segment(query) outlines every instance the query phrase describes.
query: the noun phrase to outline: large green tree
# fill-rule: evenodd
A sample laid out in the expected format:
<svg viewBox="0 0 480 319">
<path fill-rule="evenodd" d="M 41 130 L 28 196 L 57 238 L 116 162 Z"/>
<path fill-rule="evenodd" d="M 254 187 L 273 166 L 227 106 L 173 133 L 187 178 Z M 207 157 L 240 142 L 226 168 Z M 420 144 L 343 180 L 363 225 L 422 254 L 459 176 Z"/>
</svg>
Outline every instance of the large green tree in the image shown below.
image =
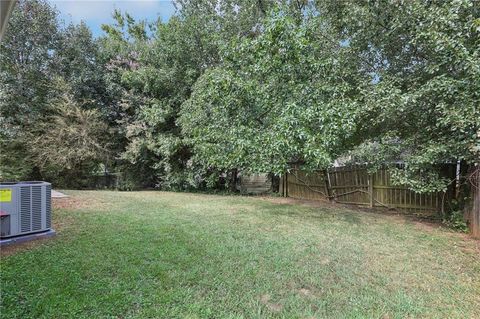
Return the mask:
<svg viewBox="0 0 480 319">
<path fill-rule="evenodd" d="M 108 120 L 110 104 L 114 98 L 115 93 L 107 87 L 105 63 L 98 40 L 94 39 L 90 30 L 86 24 L 82 21 L 78 25 L 70 24 L 60 31 L 59 49 L 55 52 L 54 59 L 58 73 L 68 84 L 75 99 L 82 102 L 84 108 L 98 109 Z"/>
<path fill-rule="evenodd" d="M 2 169 L 1 174 L 1 179 L 12 179 L 23 178 L 32 173 L 33 167 L 28 150 L 25 145 L 25 130 L 34 125 L 37 120 L 41 118 L 48 106 L 48 101 L 51 95 L 54 62 L 51 53 L 57 49 L 59 44 L 58 26 L 55 11 L 44 1 L 19 1 L 14 9 L 4 38 L 0 45 L 0 140 Z"/>
<path fill-rule="evenodd" d="M 142 180 L 144 186 L 160 185 L 164 187 L 197 187 L 204 183 L 205 177 L 214 171 L 206 169 L 192 158 L 191 145 L 184 141 L 180 126 L 177 122 L 181 106 L 191 95 L 192 89 L 197 80 L 206 70 L 222 63 L 220 56 L 220 47 L 234 36 L 253 37 L 261 31 L 264 13 L 273 5 L 274 1 L 210 1 L 178 1 L 178 12 L 167 22 L 148 23 L 143 21 L 135 21 L 129 14 L 114 13 L 116 24 L 103 27 L 108 36 L 102 40 L 105 55 L 109 56 L 110 82 L 112 86 L 120 89 L 118 128 L 124 138 L 120 142 L 123 171 L 135 171 L 135 176 Z"/>
<path fill-rule="evenodd" d="M 57 182 L 54 176 L 59 176 L 63 169 L 60 152 L 52 152 L 57 158 L 47 157 L 36 148 L 29 147 L 32 140 L 40 141 L 46 132 L 38 129 L 48 123 L 53 114 L 59 114 L 56 104 L 60 98 L 66 94 L 71 95 L 71 106 L 80 105 L 84 108 L 106 111 L 109 98 L 108 91 L 105 85 L 103 65 L 99 59 L 99 48 L 85 24 L 64 26 L 58 23 L 58 13 L 48 2 L 39 0 L 23 0 L 18 2 L 12 14 L 5 36 L 0 45 L 0 138 L 1 180 L 54 178 L 50 181 Z M 44 149 L 61 150 L 60 145 L 39 143 Z M 90 171 L 78 171 L 78 176 L 88 174 Z M 90 135 L 89 138 L 94 139 L 106 134 Z M 51 174 L 55 167 L 59 174 Z M 58 82 L 69 84 L 58 86 Z"/>
<path fill-rule="evenodd" d="M 222 65 L 204 74 L 198 81 L 191 97 L 182 107 L 182 116 L 180 120 L 185 135 L 189 137 L 196 156 L 208 166 L 230 169 L 236 168 L 249 171 L 283 173 L 288 169 L 292 162 L 302 162 L 310 168 L 326 167 L 350 145 L 356 130 L 356 122 L 359 109 L 359 95 L 368 79 L 359 72 L 356 57 L 348 56 L 348 49 L 339 42 L 333 43 L 326 37 L 329 33 L 328 25 L 318 23 L 318 16 L 300 21 L 283 9 L 269 16 L 260 34 L 255 37 L 237 37 L 223 52 Z"/>
<path fill-rule="evenodd" d="M 450 181 L 437 178 L 436 171 L 437 164 L 460 161 L 473 165 L 480 162 L 480 4 L 476 1 L 463 0 L 459 1 L 410 1 L 406 2 L 388 1 L 377 2 L 345 1 L 338 5 L 333 1 L 321 1 L 321 10 L 336 29 L 336 35 L 346 40 L 351 53 L 360 57 L 362 68 L 373 76 L 376 84 L 364 92 L 365 99 L 362 108 L 360 139 L 364 141 L 368 152 L 363 152 L 367 161 L 403 159 L 408 169 L 397 172 L 398 181 L 407 184 L 420 191 L 443 190 Z"/>
<path fill-rule="evenodd" d="M 110 136 L 115 167 L 137 186 L 196 187 L 204 185 L 210 175 L 214 181 L 222 173 L 239 169 L 280 174 L 294 162 L 313 168 L 325 167 L 344 154 L 356 155 L 352 159 L 372 163 L 404 161 L 408 169 L 396 173 L 397 180 L 419 191 L 443 190 L 449 181 L 438 178 L 435 170 L 439 163 L 462 161 L 473 167 L 479 160 L 480 144 L 479 3 L 471 0 L 445 1 L 339 1 L 177 0 L 177 13 L 167 21 L 135 21 L 130 15 L 114 12 L 115 23 L 104 27 L 106 36 L 96 41 L 84 24 L 63 27 L 57 23 L 57 13 L 47 2 L 39 0 L 21 0 L 14 12 L 0 54 L 0 111 L 2 146 L 2 179 L 42 175 L 37 153 L 26 147 L 35 123 L 49 122 L 59 109 L 53 107 L 65 93 L 54 84 L 58 77 L 67 83 L 72 106 L 95 111 L 114 133 Z"/>
</svg>

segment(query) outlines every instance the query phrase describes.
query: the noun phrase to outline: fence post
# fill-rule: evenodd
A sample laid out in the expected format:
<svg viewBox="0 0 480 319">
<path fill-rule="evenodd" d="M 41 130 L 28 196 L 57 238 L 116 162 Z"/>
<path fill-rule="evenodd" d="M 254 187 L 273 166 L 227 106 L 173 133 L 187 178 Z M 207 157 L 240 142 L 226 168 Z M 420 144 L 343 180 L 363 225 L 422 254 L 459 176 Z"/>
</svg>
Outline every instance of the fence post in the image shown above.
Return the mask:
<svg viewBox="0 0 480 319">
<path fill-rule="evenodd" d="M 325 169 L 324 172 L 324 177 L 325 189 L 325 193 L 327 197 L 328 200 L 331 201 L 331 194 L 330 189 L 329 176 L 328 169 Z"/>
<path fill-rule="evenodd" d="M 284 197 L 284 174 L 280 175 L 279 179 L 279 183 L 278 194 L 283 197 Z"/>
<path fill-rule="evenodd" d="M 290 173 L 286 172 L 284 176 L 285 176 L 284 180 L 285 184 L 284 189 L 284 197 L 288 197 L 288 174 Z"/>
<path fill-rule="evenodd" d="M 369 205 L 372 209 L 374 206 L 374 201 L 373 184 L 373 174 L 368 174 L 368 192 L 370 197 L 370 201 Z"/>
</svg>

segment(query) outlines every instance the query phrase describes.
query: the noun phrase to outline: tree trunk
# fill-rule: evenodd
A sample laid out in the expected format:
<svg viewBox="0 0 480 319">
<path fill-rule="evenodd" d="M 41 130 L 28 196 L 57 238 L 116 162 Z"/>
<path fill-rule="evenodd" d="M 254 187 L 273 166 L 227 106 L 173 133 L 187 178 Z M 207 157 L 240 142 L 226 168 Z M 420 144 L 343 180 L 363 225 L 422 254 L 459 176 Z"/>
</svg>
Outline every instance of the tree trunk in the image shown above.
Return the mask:
<svg viewBox="0 0 480 319">
<path fill-rule="evenodd" d="M 470 227 L 471 233 L 474 238 L 480 238 L 480 167 L 476 167 L 475 171 L 473 173 L 470 178 L 472 198 L 472 207 L 470 215 Z"/>
<path fill-rule="evenodd" d="M 272 192 L 280 194 L 281 184 L 281 177 L 277 176 L 272 173 L 268 174 L 271 176 L 271 190 Z"/>
<path fill-rule="evenodd" d="M 231 174 L 229 184 L 229 190 L 232 192 L 236 192 L 237 188 L 238 176 L 238 171 L 237 169 L 233 169 L 232 171 L 231 169 Z"/>
</svg>

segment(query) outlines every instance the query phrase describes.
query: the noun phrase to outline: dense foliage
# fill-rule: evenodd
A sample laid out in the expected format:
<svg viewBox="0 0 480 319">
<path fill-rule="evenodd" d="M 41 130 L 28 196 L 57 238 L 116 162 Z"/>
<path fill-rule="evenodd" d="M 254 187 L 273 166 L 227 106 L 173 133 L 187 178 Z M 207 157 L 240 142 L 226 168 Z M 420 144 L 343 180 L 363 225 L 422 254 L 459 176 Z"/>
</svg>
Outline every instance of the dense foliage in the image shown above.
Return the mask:
<svg viewBox="0 0 480 319">
<path fill-rule="evenodd" d="M 59 82 L 59 86 L 63 88 L 64 92 L 61 96 L 53 100 L 49 110 L 51 114 L 38 120 L 34 127 L 29 130 L 29 135 L 26 144 L 32 157 L 32 162 L 40 171 L 45 178 L 56 181 L 62 185 L 83 186 L 88 186 L 88 175 L 96 170 L 100 164 L 108 162 L 108 126 L 102 121 L 98 110 L 88 108 L 76 102 L 68 86 Z"/>
<path fill-rule="evenodd" d="M 196 156 L 210 166 L 225 169 L 237 168 L 259 172 L 283 173 L 292 161 L 300 161 L 313 168 L 328 166 L 346 149 L 356 131 L 356 120 L 359 108 L 358 97 L 364 83 L 368 81 L 355 66 L 355 58 L 351 59 L 346 53 L 347 48 L 338 45 L 332 46 L 330 42 L 322 37 L 327 31 L 324 26 L 318 26 L 316 19 L 299 22 L 282 10 L 274 13 L 266 19 L 262 33 L 254 38 L 242 37 L 232 40 L 230 45 L 223 50 L 222 65 L 209 70 L 197 81 L 190 99 L 183 106 L 180 121 L 185 135 L 189 137 Z"/>
<path fill-rule="evenodd" d="M 78 185 L 71 170 L 78 171 L 78 179 L 95 172 L 100 164 L 106 171 L 119 173 L 122 188 L 148 187 L 181 188 L 219 187 L 222 178 L 234 179 L 238 171 L 264 172 L 280 175 L 294 163 L 310 168 L 325 168 L 338 158 L 371 163 L 372 167 L 403 161 L 407 169 L 395 173 L 398 181 L 420 191 L 444 190 L 448 182 L 437 175 L 437 164 L 460 161 L 473 165 L 480 161 L 480 4 L 471 0 L 445 1 L 337 1 L 177 0 L 177 12 L 167 21 L 135 21 L 128 13 L 114 12 L 115 24 L 103 26 L 105 35 L 95 40 L 85 24 L 64 26 L 58 23 L 57 12 L 44 0 L 21 0 L 16 6 L 0 50 L 1 179 L 48 178 L 58 183 Z M 75 141 L 76 129 L 86 142 Z M 75 148 L 70 155 L 65 153 L 67 148 Z M 81 125 L 88 118 L 89 125 Z"/>
<path fill-rule="evenodd" d="M 365 102 L 362 106 L 362 118 L 359 123 L 363 125 L 360 137 L 369 151 L 363 150 L 364 160 L 402 160 L 407 163 L 407 169 L 396 172 L 399 181 L 421 191 L 443 190 L 450 181 L 439 180 L 434 173 L 436 164 L 461 161 L 472 164 L 480 161 L 480 6 L 477 1 L 450 1 L 428 2 L 419 1 L 399 2 L 391 1 L 372 4 L 353 1 L 343 1 L 341 7 L 333 6 L 324 8 L 339 33 L 349 40 L 349 46 L 353 53 L 363 58 L 364 71 L 374 73 L 378 80 L 365 94 Z"/>
<path fill-rule="evenodd" d="M 45 1 L 19 1 L 11 17 L 4 40 L 0 47 L 0 126 L 2 168 L 0 174 L 1 180 L 30 179 L 49 179 L 65 186 L 78 187 L 78 180 L 87 175 L 92 167 L 101 160 L 100 154 L 106 153 L 103 148 L 94 157 L 89 148 L 91 144 L 102 144 L 98 141 L 108 132 L 108 126 L 101 123 L 97 124 L 103 128 L 92 130 L 77 121 L 78 126 L 72 126 L 71 115 L 87 116 L 86 109 L 96 112 L 104 108 L 107 101 L 106 89 L 102 82 L 104 68 L 98 61 L 99 48 L 85 24 L 72 25 L 62 28 L 57 21 L 57 12 Z M 97 125 L 84 118 L 89 125 Z M 66 130 L 72 130 L 71 135 L 65 134 Z M 72 170 L 67 179 L 66 170 Z M 87 143 L 81 143 L 81 135 Z"/>
</svg>

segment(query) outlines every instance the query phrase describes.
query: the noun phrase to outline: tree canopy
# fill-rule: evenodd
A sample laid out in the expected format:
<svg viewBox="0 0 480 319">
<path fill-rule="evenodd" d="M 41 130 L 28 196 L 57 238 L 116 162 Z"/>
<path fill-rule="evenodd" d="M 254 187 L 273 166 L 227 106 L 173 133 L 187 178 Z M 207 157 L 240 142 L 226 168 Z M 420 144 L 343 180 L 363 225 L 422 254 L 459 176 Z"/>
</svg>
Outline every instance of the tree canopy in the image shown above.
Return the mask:
<svg viewBox="0 0 480 319">
<path fill-rule="evenodd" d="M 125 12 L 113 11 L 115 23 L 103 26 L 104 35 L 95 40 L 85 23 L 66 26 L 60 23 L 55 8 L 44 0 L 20 0 L 13 13 L 0 50 L 0 102 L 2 179 L 59 177 L 66 167 L 75 167 L 85 176 L 92 173 L 98 165 L 120 174 L 128 187 L 197 188 L 218 186 L 219 177 L 229 172 L 244 171 L 283 174 L 295 163 L 310 169 L 327 168 L 339 157 L 370 164 L 371 168 L 402 161 L 407 168 L 395 174 L 399 182 L 421 191 L 443 190 L 448 182 L 438 177 L 437 164 L 460 161 L 474 165 L 480 161 L 480 4 L 472 0 L 442 1 L 339 1 L 176 0 L 176 13 L 167 21 L 137 21 Z M 87 118 L 93 121 L 79 134 L 88 137 L 89 143 L 79 143 L 62 130 L 60 123 L 80 129 L 76 124 Z M 75 163 L 66 165 L 65 148 L 76 149 Z M 48 124 L 66 138 L 61 141 L 49 136 Z M 47 156 L 42 150 L 50 145 L 56 149 Z M 37 141 L 37 147 L 29 147 L 31 141 Z"/>
<path fill-rule="evenodd" d="M 211 166 L 226 169 L 237 168 L 259 172 L 273 172 L 279 175 L 289 168 L 289 163 L 300 160 L 312 168 L 326 167 L 347 148 L 355 132 L 359 93 L 368 81 L 355 66 L 354 59 L 345 54 L 347 49 L 339 44 L 334 45 L 321 36 L 328 31 L 315 19 L 299 22 L 280 9 L 265 19 L 262 33 L 254 38 L 240 37 L 230 42 L 222 51 L 222 65 L 205 72 L 198 80 L 188 101 L 183 104 L 180 122 L 185 136 L 189 137 L 195 154 Z"/>
</svg>

